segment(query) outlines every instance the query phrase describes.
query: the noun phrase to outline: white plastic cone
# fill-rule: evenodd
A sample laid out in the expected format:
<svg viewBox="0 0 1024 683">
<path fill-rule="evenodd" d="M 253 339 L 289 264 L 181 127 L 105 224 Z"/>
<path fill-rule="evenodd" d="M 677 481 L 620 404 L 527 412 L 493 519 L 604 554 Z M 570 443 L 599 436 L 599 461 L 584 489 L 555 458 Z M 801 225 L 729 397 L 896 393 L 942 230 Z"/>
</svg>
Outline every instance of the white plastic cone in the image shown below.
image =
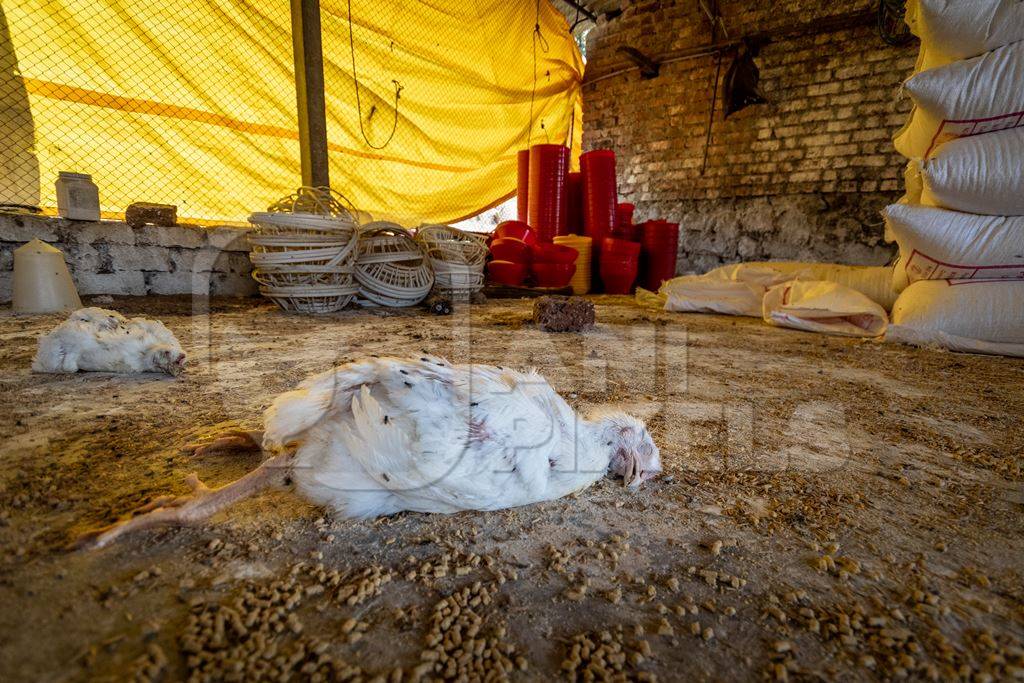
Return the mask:
<svg viewBox="0 0 1024 683">
<path fill-rule="evenodd" d="M 81 307 L 81 301 L 64 259 L 64 254 L 58 249 L 36 238 L 14 251 L 14 277 L 12 301 L 14 313 L 44 313 L 74 310 Z"/>
</svg>

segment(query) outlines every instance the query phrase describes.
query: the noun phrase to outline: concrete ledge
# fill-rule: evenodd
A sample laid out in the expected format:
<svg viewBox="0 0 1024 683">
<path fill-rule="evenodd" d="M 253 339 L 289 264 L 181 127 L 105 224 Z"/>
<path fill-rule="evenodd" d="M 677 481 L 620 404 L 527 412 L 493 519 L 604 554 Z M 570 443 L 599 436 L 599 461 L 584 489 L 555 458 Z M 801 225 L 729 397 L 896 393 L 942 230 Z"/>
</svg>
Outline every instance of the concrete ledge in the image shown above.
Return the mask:
<svg viewBox="0 0 1024 683">
<path fill-rule="evenodd" d="M 865 265 L 883 265 L 889 262 L 896 248 L 884 242 L 884 228 L 879 216 L 880 210 L 897 199 L 895 193 L 852 193 L 827 195 L 804 194 L 710 200 L 664 201 L 638 201 L 634 220 L 638 222 L 651 218 L 660 217 L 680 224 L 680 233 L 677 273 L 702 273 L 724 264 L 750 261 L 787 260 Z"/>
<path fill-rule="evenodd" d="M 257 284 L 252 280 L 245 229 L 231 226 L 208 227 L 186 224 L 169 227 L 144 226 L 136 230 L 121 221 L 80 222 L 45 216 L 0 213 L 0 302 L 10 302 L 13 273 L 13 251 L 26 242 L 38 238 L 62 250 L 81 295 L 111 294 L 117 295 L 178 294 L 248 296 L 256 294 Z"/>
</svg>

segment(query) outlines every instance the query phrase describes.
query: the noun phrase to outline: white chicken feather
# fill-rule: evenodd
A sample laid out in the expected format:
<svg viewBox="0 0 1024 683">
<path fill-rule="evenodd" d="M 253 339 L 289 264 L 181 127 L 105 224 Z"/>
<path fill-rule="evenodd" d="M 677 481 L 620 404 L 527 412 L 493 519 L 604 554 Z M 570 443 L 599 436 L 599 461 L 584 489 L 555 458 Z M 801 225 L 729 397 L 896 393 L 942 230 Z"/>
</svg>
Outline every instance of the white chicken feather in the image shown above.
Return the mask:
<svg viewBox="0 0 1024 683">
<path fill-rule="evenodd" d="M 176 375 L 184 368 L 185 355 L 177 339 L 161 322 L 144 318 L 127 319 L 118 312 L 92 307 L 80 309 L 72 313 L 67 320 L 39 340 L 37 352 L 32 364 L 32 371 L 42 373 L 74 373 L 80 371 L 92 371 L 124 373 L 159 372 Z"/>
<path fill-rule="evenodd" d="M 195 522 L 269 485 L 290 484 L 305 498 L 357 518 L 411 511 L 448 513 L 464 510 L 494 510 L 555 499 L 587 487 L 610 472 L 623 476 L 628 486 L 635 487 L 661 471 L 659 452 L 642 422 L 619 411 L 599 410 L 588 420 L 579 417 L 539 374 L 481 365 L 452 365 L 437 357 L 425 356 L 417 359 L 377 358 L 348 364 L 304 381 L 299 387 L 278 397 L 266 412 L 262 448 L 271 457 L 244 478 L 213 491 L 194 480 L 195 495 L 157 501 L 143 514 L 85 535 L 83 545 L 104 545 L 129 530 L 151 526 Z M 199 447 L 197 451 L 257 444 L 257 434 L 236 432 Z"/>
</svg>

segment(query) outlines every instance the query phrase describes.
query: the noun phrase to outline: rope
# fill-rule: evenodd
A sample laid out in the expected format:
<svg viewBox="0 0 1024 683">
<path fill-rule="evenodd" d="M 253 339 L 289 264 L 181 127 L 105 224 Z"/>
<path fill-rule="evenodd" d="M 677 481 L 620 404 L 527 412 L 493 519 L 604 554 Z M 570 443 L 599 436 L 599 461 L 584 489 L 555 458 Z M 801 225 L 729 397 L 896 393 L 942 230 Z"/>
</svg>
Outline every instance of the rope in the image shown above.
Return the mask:
<svg viewBox="0 0 1024 683">
<path fill-rule="evenodd" d="M 572 143 L 574 131 L 575 117 L 575 107 L 573 106 L 571 115 L 570 116 L 570 124 L 568 130 L 565 146 L 572 149 Z M 579 21 L 579 7 L 577 4 L 574 22 L 570 29 L 570 35 L 571 37 Z M 569 94 L 570 103 L 572 103 L 571 88 Z"/>
<path fill-rule="evenodd" d="M 348 0 L 348 23 L 352 69 L 357 105 L 357 113 L 360 132 L 367 145 L 373 149 L 378 150 L 383 149 L 389 145 L 396 133 L 398 120 L 398 103 L 403 86 L 396 80 L 391 80 L 395 87 L 394 106 L 394 117 L 392 130 L 383 144 L 378 146 L 372 143 L 365 132 L 361 110 L 360 84 L 357 76 L 352 15 L 352 1 Z M 371 109 L 370 118 L 376 110 L 375 104 Z"/>
<path fill-rule="evenodd" d="M 532 39 L 533 81 L 530 104 L 529 124 L 526 133 L 527 149 L 532 141 L 532 133 L 534 118 L 534 108 L 537 86 L 537 47 L 538 39 L 541 43 L 543 53 L 547 54 L 550 48 L 548 43 L 542 34 L 539 20 L 540 12 L 540 0 L 536 0 L 535 9 L 535 24 Z M 545 138 L 547 142 L 547 133 L 543 121 L 541 121 L 541 129 L 545 131 Z"/>
</svg>

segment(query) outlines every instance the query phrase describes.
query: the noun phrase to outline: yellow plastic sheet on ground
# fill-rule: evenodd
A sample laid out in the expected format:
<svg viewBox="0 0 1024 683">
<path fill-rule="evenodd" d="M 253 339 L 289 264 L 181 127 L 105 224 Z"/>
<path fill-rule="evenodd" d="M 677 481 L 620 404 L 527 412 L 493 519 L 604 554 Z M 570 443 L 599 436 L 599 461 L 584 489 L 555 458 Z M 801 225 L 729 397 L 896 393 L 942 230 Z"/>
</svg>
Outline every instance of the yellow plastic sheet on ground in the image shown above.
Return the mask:
<svg viewBox="0 0 1024 683">
<path fill-rule="evenodd" d="M 290 13 L 288 1 L 202 0 L 186 3 L 152 0 L 4 0 L 0 16 L 0 201 L 53 206 L 56 174 L 62 170 L 91 173 L 100 190 L 104 211 L 121 212 L 133 201 L 173 202 L 185 218 L 240 221 L 301 184 Z M 539 36 L 535 39 L 536 4 L 476 0 L 417 2 L 354 0 L 352 28 L 361 107 L 357 108 L 346 0 L 321 0 L 331 184 L 373 217 L 410 224 L 451 221 L 474 214 L 515 192 L 515 153 L 528 142 L 565 142 L 579 105 L 582 63 L 563 16 L 545 1 L 540 3 Z M 395 126 L 395 84 L 401 87 Z"/>
</svg>

